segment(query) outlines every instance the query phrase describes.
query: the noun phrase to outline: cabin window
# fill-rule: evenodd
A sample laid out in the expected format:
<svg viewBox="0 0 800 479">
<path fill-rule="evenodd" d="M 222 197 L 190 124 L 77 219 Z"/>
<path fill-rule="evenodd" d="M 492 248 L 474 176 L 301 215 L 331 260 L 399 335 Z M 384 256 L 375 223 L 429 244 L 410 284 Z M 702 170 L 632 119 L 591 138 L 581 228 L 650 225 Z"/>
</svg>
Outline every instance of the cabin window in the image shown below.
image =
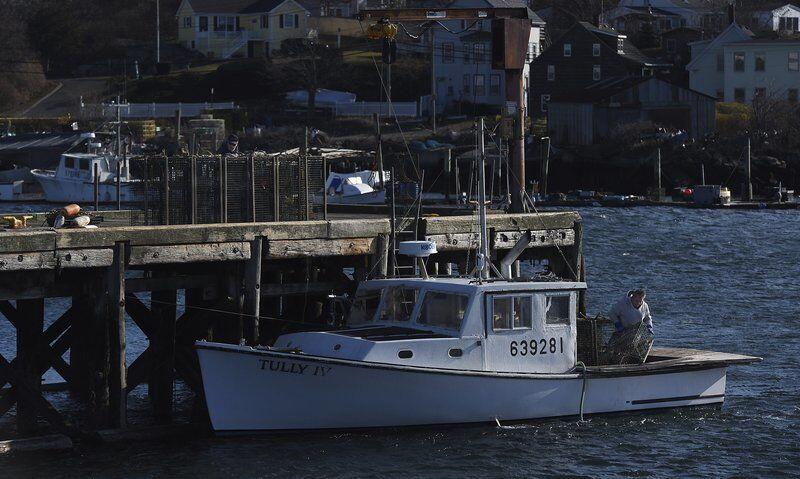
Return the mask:
<svg viewBox="0 0 800 479">
<path fill-rule="evenodd" d="M 88 159 L 81 158 L 80 160 L 79 158 L 79 168 L 82 170 L 90 171 L 90 163 Z"/>
<path fill-rule="evenodd" d="M 433 291 L 429 291 L 425 293 L 418 321 L 419 324 L 448 329 L 459 330 L 467 308 L 469 297 L 464 295 Z"/>
<path fill-rule="evenodd" d="M 563 56 L 566 57 L 571 57 L 572 50 L 572 46 L 571 43 L 565 43 L 563 46 Z"/>
<path fill-rule="evenodd" d="M 380 315 L 380 321 L 405 322 L 410 320 L 416 301 L 418 294 L 418 289 L 411 288 L 400 286 L 389 288 Z"/>
<path fill-rule="evenodd" d="M 64 162 L 65 168 L 69 168 L 74 169 L 75 167 L 75 162 L 73 157 L 65 156 L 64 158 Z"/>
<path fill-rule="evenodd" d="M 532 302 L 530 296 L 501 296 L 493 299 L 492 323 L 494 331 L 498 331 L 516 329 L 531 329 L 532 315 Z"/>
<path fill-rule="evenodd" d="M 348 319 L 348 324 L 353 325 L 372 322 L 375 316 L 375 314 L 380 304 L 381 294 L 382 290 L 368 290 L 358 295 L 354 300 L 350 315 Z"/>
<path fill-rule="evenodd" d="M 544 299 L 545 321 L 547 325 L 553 325 L 570 324 L 570 295 L 547 295 Z"/>
</svg>

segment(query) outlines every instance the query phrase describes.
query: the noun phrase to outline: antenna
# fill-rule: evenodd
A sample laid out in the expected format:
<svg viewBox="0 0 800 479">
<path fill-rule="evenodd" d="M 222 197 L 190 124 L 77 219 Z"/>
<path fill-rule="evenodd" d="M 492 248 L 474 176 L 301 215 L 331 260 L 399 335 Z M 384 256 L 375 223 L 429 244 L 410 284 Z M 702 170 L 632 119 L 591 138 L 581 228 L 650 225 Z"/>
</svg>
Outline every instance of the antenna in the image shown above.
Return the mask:
<svg viewBox="0 0 800 479">
<path fill-rule="evenodd" d="M 478 165 L 478 177 L 479 181 L 478 190 L 479 215 L 480 227 L 480 250 L 477 256 L 477 261 L 476 270 L 479 279 L 489 279 L 489 266 L 490 258 L 489 254 L 486 209 L 485 172 L 485 155 L 484 132 L 484 118 L 480 117 L 477 123 L 478 137 L 478 153 L 477 157 Z"/>
</svg>

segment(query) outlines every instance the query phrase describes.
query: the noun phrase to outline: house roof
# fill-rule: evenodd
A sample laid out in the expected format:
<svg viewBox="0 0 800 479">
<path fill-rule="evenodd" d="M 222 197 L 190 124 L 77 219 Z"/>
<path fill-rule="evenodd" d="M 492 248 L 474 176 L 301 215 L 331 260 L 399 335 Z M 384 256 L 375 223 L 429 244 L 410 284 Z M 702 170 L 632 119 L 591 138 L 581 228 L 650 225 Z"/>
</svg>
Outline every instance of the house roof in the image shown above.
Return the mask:
<svg viewBox="0 0 800 479">
<path fill-rule="evenodd" d="M 184 0 L 189 4 L 196 13 L 229 13 L 233 14 L 264 13 L 270 12 L 281 4 L 289 0 Z"/>
<path fill-rule="evenodd" d="M 640 51 L 631 41 L 627 39 L 627 36 L 609 28 L 598 27 L 587 22 L 578 22 L 583 28 L 596 35 L 604 35 L 623 39 L 623 53 L 618 53 L 618 55 L 631 61 L 645 65 L 658 65 L 660 64 Z"/>
<path fill-rule="evenodd" d="M 628 6 L 623 8 L 625 8 L 633 11 L 634 13 L 641 14 L 660 16 L 669 16 L 673 17 L 675 16 L 679 16 L 679 14 L 655 7 L 635 6 Z"/>
<path fill-rule="evenodd" d="M 699 91 L 693 90 L 663 78 L 655 76 L 645 77 L 628 77 L 613 77 L 607 78 L 592 84 L 580 91 L 568 101 L 561 101 L 564 103 L 585 103 L 589 102 L 593 103 L 598 102 L 648 81 L 659 81 L 686 90 L 690 91 L 698 95 L 713 99 L 716 99 Z M 558 101 L 553 101 L 553 103 L 558 103 Z"/>
<path fill-rule="evenodd" d="M 772 13 L 779 10 L 788 9 L 792 9 L 800 11 L 800 8 L 791 3 L 773 2 L 769 2 L 756 12 L 763 13 Z"/>
</svg>

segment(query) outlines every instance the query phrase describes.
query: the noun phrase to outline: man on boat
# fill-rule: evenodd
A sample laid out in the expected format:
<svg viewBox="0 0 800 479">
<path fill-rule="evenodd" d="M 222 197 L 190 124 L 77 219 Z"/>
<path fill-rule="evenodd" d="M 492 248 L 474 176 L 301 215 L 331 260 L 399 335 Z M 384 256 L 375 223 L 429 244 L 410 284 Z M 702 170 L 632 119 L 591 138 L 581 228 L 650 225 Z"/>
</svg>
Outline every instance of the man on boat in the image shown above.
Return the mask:
<svg viewBox="0 0 800 479">
<path fill-rule="evenodd" d="M 239 152 L 238 146 L 239 142 L 238 135 L 232 134 L 228 137 L 227 141 L 220 146 L 217 152 L 219 154 L 238 154 Z"/>
<path fill-rule="evenodd" d="M 648 304 L 644 301 L 646 294 L 643 288 L 630 291 L 613 306 L 609 314 L 610 318 L 613 322 L 617 332 L 621 332 L 627 329 L 634 328 L 638 328 L 641 323 L 652 333 L 653 329 L 652 319 Z"/>
</svg>

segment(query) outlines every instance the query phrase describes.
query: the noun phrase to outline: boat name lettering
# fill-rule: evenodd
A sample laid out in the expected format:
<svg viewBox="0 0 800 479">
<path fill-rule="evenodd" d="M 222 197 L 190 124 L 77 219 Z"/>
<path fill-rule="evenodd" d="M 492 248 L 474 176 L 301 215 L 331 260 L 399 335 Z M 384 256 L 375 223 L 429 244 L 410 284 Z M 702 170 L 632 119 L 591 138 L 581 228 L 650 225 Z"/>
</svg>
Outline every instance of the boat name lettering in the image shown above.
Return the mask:
<svg viewBox="0 0 800 479">
<path fill-rule="evenodd" d="M 309 365 L 295 363 L 292 362 L 264 359 L 259 360 L 260 369 L 293 374 L 298 374 L 302 375 L 308 372 L 315 376 L 325 376 L 331 369 L 331 367 L 325 366 L 315 366 L 313 370 L 308 369 Z"/>
<path fill-rule="evenodd" d="M 531 355 L 560 354 L 564 354 L 564 346 L 563 337 L 554 338 L 547 338 L 518 341 L 511 341 L 509 350 L 511 356 L 515 356 L 519 355 L 524 356 Z"/>
</svg>

